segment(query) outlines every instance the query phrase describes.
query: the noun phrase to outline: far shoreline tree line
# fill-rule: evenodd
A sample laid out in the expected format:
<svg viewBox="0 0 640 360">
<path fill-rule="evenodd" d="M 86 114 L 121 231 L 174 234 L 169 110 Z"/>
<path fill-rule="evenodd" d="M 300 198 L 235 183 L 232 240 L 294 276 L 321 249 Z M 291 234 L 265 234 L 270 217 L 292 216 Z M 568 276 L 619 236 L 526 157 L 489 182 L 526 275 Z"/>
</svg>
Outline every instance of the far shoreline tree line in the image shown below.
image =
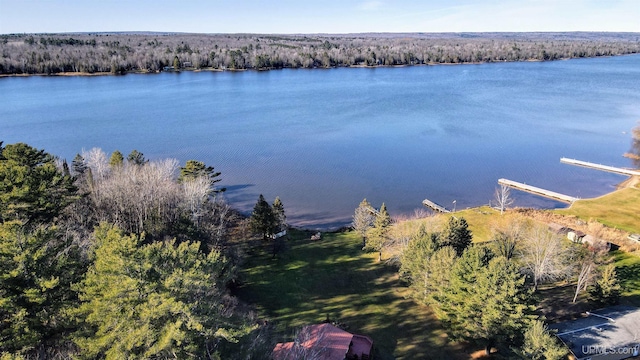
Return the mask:
<svg viewBox="0 0 640 360">
<path fill-rule="evenodd" d="M 322 68 L 364 66 L 403 66 L 433 64 L 452 64 L 521 61 L 543 61 L 640 53 L 640 35 L 632 33 L 521 33 L 383 34 L 318 35 L 217 34 L 141 34 L 100 33 L 96 34 L 0 34 L 0 75 L 20 74 L 99 73 L 124 74 L 130 72 L 152 72 L 187 69 L 192 70 L 208 69 L 221 70 L 262 70 L 292 68 Z"/>
</svg>

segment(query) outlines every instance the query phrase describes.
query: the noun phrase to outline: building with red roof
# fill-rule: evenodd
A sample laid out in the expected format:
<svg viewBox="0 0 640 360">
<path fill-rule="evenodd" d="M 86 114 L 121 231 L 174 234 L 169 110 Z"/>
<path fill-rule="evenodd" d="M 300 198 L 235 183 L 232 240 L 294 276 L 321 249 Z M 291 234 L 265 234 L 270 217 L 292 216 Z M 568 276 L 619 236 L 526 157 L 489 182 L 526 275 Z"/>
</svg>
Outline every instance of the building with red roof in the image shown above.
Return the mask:
<svg viewBox="0 0 640 360">
<path fill-rule="evenodd" d="M 373 342 L 369 337 L 350 333 L 330 324 L 327 323 L 323 324 L 310 325 L 303 328 L 294 342 L 278 343 L 274 348 L 272 354 L 273 359 L 278 360 L 297 360 L 303 358 L 307 359 L 328 360 L 348 360 L 353 359 L 366 360 L 371 359 L 371 355 Z"/>
</svg>

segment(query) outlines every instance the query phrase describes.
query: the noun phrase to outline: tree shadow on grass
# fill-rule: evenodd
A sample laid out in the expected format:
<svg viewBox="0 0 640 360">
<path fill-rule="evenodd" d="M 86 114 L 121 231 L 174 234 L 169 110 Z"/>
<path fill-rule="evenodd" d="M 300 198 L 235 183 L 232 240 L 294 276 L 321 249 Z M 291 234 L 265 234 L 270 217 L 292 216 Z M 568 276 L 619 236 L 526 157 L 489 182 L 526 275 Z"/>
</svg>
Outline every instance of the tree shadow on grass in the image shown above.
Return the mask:
<svg viewBox="0 0 640 360">
<path fill-rule="evenodd" d="M 623 297 L 621 302 L 624 304 L 636 306 L 640 307 L 640 261 L 636 262 L 617 266 L 616 269 L 617 275 L 621 286 L 623 290 Z"/>
<path fill-rule="evenodd" d="M 255 305 L 261 312 L 275 322 L 282 341 L 289 341 L 297 328 L 329 319 L 336 322 L 350 332 L 370 336 L 374 341 L 376 359 L 449 359 L 464 358 L 460 348 L 449 343 L 439 323 L 427 307 L 421 306 L 406 298 L 407 290 L 399 284 L 396 268 L 377 262 L 377 254 L 366 254 L 360 250 L 361 239 L 353 233 L 339 234 L 325 234 L 321 241 L 293 237 L 288 251 L 273 258 L 265 254 L 251 259 L 243 271 L 246 282 L 238 294 L 241 299 Z"/>
</svg>

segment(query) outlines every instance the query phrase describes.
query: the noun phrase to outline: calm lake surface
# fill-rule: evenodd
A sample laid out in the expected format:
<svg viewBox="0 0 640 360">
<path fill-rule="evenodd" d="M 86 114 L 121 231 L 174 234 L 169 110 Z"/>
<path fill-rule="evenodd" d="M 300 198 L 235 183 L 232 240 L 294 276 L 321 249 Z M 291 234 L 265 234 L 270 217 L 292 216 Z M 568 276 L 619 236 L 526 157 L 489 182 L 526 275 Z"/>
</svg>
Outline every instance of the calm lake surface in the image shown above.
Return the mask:
<svg viewBox="0 0 640 360">
<path fill-rule="evenodd" d="M 457 209 L 488 204 L 501 177 L 580 197 L 593 197 L 610 191 L 626 177 L 559 163 L 561 156 L 617 166 L 631 166 L 630 161 L 620 156 L 630 148 L 630 131 L 640 119 L 640 55 L 566 61 L 367 69 L 285 70 L 262 72 L 190 72 L 143 75 L 81 77 L 0 78 L 0 141 L 8 143 L 24 142 L 70 160 L 77 153 L 98 146 L 108 153 L 117 149 L 126 155 L 135 148 L 150 158 L 198 159 L 221 171 L 227 199 L 233 206 L 249 213 L 261 192 L 271 202 L 278 194 L 283 201 L 291 225 L 328 228 L 349 224 L 354 209 L 365 196 L 375 207 L 385 202 L 393 215 L 410 214 L 427 198 L 451 209 L 455 200 Z M 565 205 L 513 190 L 517 206 L 560 207 Z"/>
</svg>

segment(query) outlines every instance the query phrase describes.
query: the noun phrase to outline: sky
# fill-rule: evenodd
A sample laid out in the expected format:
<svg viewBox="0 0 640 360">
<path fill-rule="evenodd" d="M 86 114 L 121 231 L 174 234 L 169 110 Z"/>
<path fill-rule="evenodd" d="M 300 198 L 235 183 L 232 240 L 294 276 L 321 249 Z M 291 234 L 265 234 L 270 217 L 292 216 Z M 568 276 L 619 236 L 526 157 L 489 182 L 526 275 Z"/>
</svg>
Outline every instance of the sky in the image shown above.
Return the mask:
<svg viewBox="0 0 640 360">
<path fill-rule="evenodd" d="M 294 0 L 100 0 L 0 0 L 0 33 L 104 32 L 111 31 L 151 31 L 205 33 L 264 33 L 291 34 L 385 32 L 477 32 L 592 31 L 640 32 L 640 0 L 382 0 L 324 0 L 320 1 Z"/>
</svg>

